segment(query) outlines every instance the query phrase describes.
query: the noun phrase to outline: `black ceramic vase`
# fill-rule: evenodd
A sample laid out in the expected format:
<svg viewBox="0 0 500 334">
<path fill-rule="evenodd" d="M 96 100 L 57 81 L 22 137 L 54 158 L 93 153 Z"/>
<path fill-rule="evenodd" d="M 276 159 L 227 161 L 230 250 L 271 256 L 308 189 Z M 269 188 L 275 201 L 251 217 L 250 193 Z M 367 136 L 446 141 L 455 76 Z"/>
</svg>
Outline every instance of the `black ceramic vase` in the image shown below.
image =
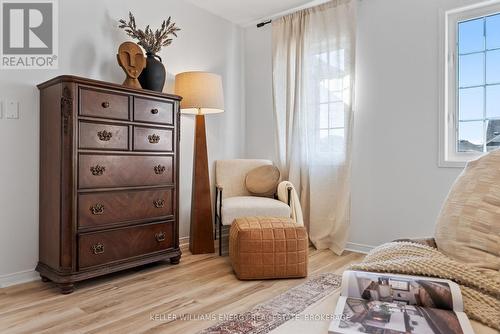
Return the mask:
<svg viewBox="0 0 500 334">
<path fill-rule="evenodd" d="M 161 59 L 162 58 L 157 55 L 147 52 L 146 55 L 146 66 L 143 70 L 138 79 L 143 89 L 146 89 L 161 92 L 163 89 L 166 77 L 166 71 Z"/>
</svg>

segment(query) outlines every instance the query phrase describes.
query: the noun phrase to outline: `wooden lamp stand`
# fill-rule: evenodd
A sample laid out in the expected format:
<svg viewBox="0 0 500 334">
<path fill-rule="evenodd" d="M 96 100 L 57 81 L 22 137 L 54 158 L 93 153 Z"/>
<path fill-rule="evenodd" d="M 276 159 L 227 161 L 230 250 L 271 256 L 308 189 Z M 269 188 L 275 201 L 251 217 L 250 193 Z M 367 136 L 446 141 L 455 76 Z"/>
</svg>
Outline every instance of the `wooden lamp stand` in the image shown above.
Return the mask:
<svg viewBox="0 0 500 334">
<path fill-rule="evenodd" d="M 193 167 L 192 192 L 191 225 L 190 226 L 190 239 L 189 248 L 192 254 L 196 254 L 215 253 L 212 220 L 212 212 L 207 150 L 205 123 L 205 116 L 202 114 L 196 114 L 194 146 Z"/>
</svg>

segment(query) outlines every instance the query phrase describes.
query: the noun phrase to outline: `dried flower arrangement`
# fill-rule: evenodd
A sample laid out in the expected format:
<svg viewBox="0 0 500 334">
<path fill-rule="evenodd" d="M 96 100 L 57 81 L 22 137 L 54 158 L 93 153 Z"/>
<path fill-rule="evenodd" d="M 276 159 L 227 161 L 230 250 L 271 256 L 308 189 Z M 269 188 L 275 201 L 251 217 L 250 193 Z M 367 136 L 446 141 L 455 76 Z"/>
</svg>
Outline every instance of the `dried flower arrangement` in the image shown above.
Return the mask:
<svg viewBox="0 0 500 334">
<path fill-rule="evenodd" d="M 144 30 L 137 28 L 134 16 L 130 11 L 129 13 L 129 21 L 127 22 L 123 19 L 119 19 L 119 28 L 124 29 L 127 34 L 131 37 L 138 40 L 138 45 L 142 46 L 147 53 L 155 54 L 159 52 L 162 47 L 170 45 L 173 39 L 172 36 L 177 37 L 176 32 L 182 30 L 174 25 L 176 24 L 171 21 L 171 17 L 163 21 L 161 27 L 154 32 L 150 28 L 148 24 Z"/>
</svg>

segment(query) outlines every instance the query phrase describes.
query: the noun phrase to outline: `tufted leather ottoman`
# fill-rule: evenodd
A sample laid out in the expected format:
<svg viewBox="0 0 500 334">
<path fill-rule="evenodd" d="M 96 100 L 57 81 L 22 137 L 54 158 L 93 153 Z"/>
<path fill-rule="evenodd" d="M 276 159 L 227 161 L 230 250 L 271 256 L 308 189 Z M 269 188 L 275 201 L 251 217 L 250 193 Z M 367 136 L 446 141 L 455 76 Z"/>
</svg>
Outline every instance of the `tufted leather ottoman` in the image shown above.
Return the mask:
<svg viewBox="0 0 500 334">
<path fill-rule="evenodd" d="M 231 226 L 230 233 L 230 245 L 229 253 L 233 268 L 237 277 L 242 280 L 304 277 L 307 276 L 308 256 L 308 238 L 306 230 L 303 226 L 298 225 L 288 218 L 260 217 L 246 217 L 236 219 Z"/>
</svg>

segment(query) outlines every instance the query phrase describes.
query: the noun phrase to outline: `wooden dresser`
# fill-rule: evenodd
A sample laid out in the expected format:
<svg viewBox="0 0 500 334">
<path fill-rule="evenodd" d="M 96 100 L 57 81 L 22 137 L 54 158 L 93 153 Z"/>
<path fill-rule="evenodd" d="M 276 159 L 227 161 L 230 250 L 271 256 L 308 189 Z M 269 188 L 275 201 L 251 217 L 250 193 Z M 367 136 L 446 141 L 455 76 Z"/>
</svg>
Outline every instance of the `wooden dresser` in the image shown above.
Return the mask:
<svg viewBox="0 0 500 334">
<path fill-rule="evenodd" d="M 152 262 L 168 259 L 174 264 L 179 263 L 181 255 L 178 234 L 178 166 L 180 117 L 179 106 L 180 97 L 144 90 L 131 89 L 124 86 L 71 76 L 60 76 L 37 86 L 40 90 L 40 189 L 39 216 L 39 262 L 36 269 L 44 281 L 52 281 L 58 284 L 62 293 L 72 293 L 74 282 Z"/>
</svg>

